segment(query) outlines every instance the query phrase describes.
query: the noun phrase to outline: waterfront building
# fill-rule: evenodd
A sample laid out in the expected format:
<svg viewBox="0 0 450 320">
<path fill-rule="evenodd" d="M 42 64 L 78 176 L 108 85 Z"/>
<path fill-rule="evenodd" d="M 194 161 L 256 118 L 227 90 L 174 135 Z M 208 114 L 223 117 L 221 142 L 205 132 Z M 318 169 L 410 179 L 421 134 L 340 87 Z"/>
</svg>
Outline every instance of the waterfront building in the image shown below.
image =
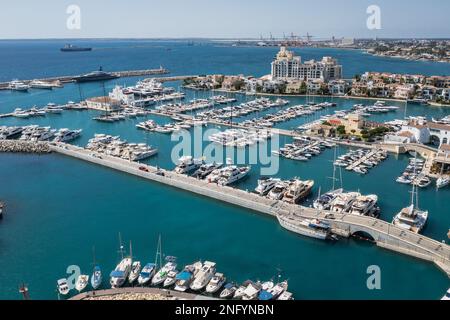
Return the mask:
<svg viewBox="0 0 450 320">
<path fill-rule="evenodd" d="M 414 96 L 415 90 L 414 85 L 410 84 L 407 84 L 398 86 L 397 85 L 394 96 L 396 99 L 404 99 L 404 100 L 412 98 Z"/>
<path fill-rule="evenodd" d="M 311 60 L 303 63 L 300 56 L 296 56 L 293 52 L 288 50 L 283 45 L 271 65 L 271 73 L 272 79 L 295 80 L 312 80 L 319 79 L 326 82 L 333 80 L 337 80 L 342 78 L 342 66 L 337 64 L 337 60 L 330 57 L 325 57 L 320 61 Z"/>
<path fill-rule="evenodd" d="M 430 138 L 430 142 L 431 142 L 442 147 L 442 145 L 449 145 L 450 143 L 450 125 L 443 124 L 431 122 L 427 122 L 427 126 L 429 130 Z"/>
<path fill-rule="evenodd" d="M 97 97 L 91 98 L 86 100 L 87 106 L 87 108 L 96 110 L 107 111 L 116 111 L 122 109 L 121 104 L 119 100 L 116 100 L 106 96 L 104 97 Z"/>
<path fill-rule="evenodd" d="M 328 90 L 331 95 L 345 95 L 349 87 L 349 85 L 347 81 L 343 80 L 333 80 L 328 83 Z"/>
</svg>

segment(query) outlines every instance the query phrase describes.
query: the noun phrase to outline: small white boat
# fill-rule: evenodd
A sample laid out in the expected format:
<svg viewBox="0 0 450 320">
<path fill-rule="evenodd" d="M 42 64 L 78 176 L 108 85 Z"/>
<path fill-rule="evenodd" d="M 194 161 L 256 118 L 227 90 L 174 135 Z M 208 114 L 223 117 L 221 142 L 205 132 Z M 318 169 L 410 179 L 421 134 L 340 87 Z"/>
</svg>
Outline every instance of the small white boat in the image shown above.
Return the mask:
<svg viewBox="0 0 450 320">
<path fill-rule="evenodd" d="M 450 300 L 450 289 L 448 289 L 446 293 L 441 299 L 442 300 Z"/>
<path fill-rule="evenodd" d="M 270 191 L 276 184 L 280 182 L 280 179 L 271 178 L 267 177 L 263 177 L 258 180 L 258 185 L 255 189 L 255 192 L 260 195 L 263 196 L 270 192 Z"/>
<path fill-rule="evenodd" d="M 66 278 L 62 278 L 57 281 L 57 287 L 59 294 L 63 295 L 67 295 L 70 291 L 67 280 Z"/>
<path fill-rule="evenodd" d="M 89 276 L 90 275 L 79 275 L 78 280 L 77 278 L 76 284 L 75 286 L 76 290 L 80 292 L 84 290 L 88 284 Z"/>
<path fill-rule="evenodd" d="M 140 274 L 141 268 L 141 262 L 139 261 L 134 261 L 132 264 L 130 273 L 128 277 L 128 280 L 130 284 L 133 284 L 138 278 Z"/>
<path fill-rule="evenodd" d="M 220 296 L 221 299 L 228 299 L 234 296 L 235 291 L 236 293 L 237 287 L 232 283 L 228 283 L 223 287 L 225 288 L 221 291 Z"/>
<path fill-rule="evenodd" d="M 210 281 L 206 287 L 206 292 L 212 294 L 217 292 L 224 284 L 226 280 L 226 277 L 221 273 L 216 273 Z"/>
<path fill-rule="evenodd" d="M 438 178 L 436 182 L 436 186 L 438 189 L 448 186 L 450 183 L 450 177 L 442 177 Z"/>
<path fill-rule="evenodd" d="M 154 274 L 156 270 L 156 265 L 153 263 L 147 263 L 142 270 L 139 275 L 138 280 L 138 284 L 140 285 L 144 285 L 150 281 Z"/>
<path fill-rule="evenodd" d="M 177 276 L 179 272 L 176 270 L 170 270 L 166 278 L 163 283 L 163 287 L 167 288 L 168 287 L 172 286 L 177 281 L 176 276 Z"/>
</svg>

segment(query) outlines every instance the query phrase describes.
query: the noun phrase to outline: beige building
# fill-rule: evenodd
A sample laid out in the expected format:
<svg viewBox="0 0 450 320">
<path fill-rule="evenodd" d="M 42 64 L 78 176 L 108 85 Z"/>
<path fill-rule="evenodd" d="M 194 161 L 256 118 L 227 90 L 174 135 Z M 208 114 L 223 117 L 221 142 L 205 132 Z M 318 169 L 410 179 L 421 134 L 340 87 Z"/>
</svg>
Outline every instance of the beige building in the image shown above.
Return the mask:
<svg viewBox="0 0 450 320">
<path fill-rule="evenodd" d="M 87 106 L 90 109 L 105 111 L 116 111 L 121 109 L 122 107 L 120 101 L 109 97 L 95 97 L 86 100 Z"/>
<path fill-rule="evenodd" d="M 271 65 L 271 73 L 272 79 L 287 80 L 312 80 L 319 79 L 326 82 L 333 80 L 337 80 L 342 78 L 342 66 L 337 64 L 337 60 L 330 57 L 325 57 L 320 61 L 311 60 L 303 63 L 300 56 L 296 56 L 293 52 L 288 50 L 283 45 Z"/>
</svg>

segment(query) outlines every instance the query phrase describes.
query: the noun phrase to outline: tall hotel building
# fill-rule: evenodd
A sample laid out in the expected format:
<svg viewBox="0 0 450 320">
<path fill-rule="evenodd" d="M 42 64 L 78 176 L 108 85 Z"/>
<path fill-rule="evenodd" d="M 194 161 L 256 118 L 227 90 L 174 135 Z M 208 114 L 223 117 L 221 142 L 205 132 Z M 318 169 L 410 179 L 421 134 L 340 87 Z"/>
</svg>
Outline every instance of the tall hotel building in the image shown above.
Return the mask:
<svg viewBox="0 0 450 320">
<path fill-rule="evenodd" d="M 333 80 L 337 80 L 342 78 L 342 66 L 337 64 L 337 60 L 330 57 L 325 57 L 320 61 L 310 60 L 302 64 L 301 57 L 299 56 L 295 56 L 292 51 L 288 51 L 285 47 L 282 46 L 271 66 L 271 74 L 273 80 L 279 79 L 282 80 L 314 80 L 319 79 L 327 82 Z"/>
</svg>

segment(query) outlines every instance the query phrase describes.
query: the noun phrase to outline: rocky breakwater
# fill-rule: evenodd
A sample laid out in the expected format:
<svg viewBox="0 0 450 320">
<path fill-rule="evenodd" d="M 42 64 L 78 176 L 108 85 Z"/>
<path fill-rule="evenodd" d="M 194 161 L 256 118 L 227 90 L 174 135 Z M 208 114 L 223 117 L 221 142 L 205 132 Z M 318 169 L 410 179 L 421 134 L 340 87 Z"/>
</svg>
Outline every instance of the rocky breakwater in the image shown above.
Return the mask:
<svg viewBox="0 0 450 320">
<path fill-rule="evenodd" d="M 0 152 L 26 153 L 40 153 L 38 154 L 47 153 L 51 152 L 48 142 L 33 142 L 29 141 L 11 140 L 0 140 Z"/>
</svg>

